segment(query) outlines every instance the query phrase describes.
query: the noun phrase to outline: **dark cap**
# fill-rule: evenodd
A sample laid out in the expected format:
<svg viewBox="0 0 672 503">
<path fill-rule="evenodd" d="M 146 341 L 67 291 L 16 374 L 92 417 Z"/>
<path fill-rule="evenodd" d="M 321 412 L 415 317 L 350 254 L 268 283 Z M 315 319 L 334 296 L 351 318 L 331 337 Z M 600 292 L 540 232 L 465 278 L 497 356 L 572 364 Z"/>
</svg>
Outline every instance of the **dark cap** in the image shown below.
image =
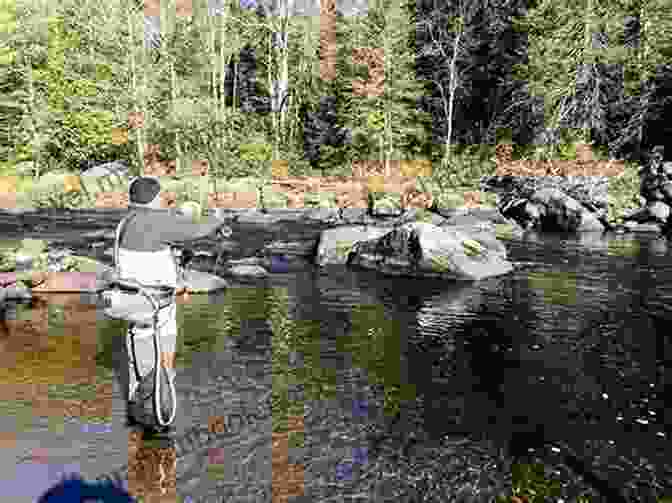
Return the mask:
<svg viewBox="0 0 672 503">
<path fill-rule="evenodd" d="M 140 204 L 146 204 L 152 201 L 160 191 L 161 189 L 159 181 L 154 178 L 148 177 L 139 177 L 133 180 L 129 188 L 129 198 L 131 203 Z"/>
</svg>

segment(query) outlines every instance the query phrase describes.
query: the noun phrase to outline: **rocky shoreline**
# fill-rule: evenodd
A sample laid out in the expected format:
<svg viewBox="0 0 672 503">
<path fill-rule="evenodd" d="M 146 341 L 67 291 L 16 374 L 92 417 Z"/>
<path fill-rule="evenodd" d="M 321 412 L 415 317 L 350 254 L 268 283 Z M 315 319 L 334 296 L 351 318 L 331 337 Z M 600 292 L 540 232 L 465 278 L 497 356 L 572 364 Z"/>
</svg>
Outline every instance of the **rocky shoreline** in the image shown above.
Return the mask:
<svg viewBox="0 0 672 503">
<path fill-rule="evenodd" d="M 359 228 L 366 236 L 359 236 L 359 240 L 379 238 L 384 232 L 421 222 L 444 230 L 448 228 L 467 234 L 467 239 L 473 239 L 475 234 L 482 236 L 486 233 L 492 238 L 521 238 L 529 231 L 537 231 L 534 220 L 511 212 L 511 196 L 499 200 L 497 208 L 479 207 L 449 208 L 426 210 L 412 208 L 404 212 L 396 210 L 384 210 L 370 214 L 366 209 L 354 208 L 327 208 L 271 209 L 264 211 L 256 209 L 209 209 L 204 213 L 221 219 L 229 225 L 253 226 L 271 232 L 281 223 L 305 223 L 307 227 L 336 228 Z M 20 209 L 0 209 L 0 227 L 6 239 L 34 238 L 52 242 L 57 247 L 63 244 L 78 244 L 92 249 L 103 247 L 108 255 L 113 242 L 115 227 L 127 213 L 127 208 L 68 210 L 18 208 Z M 268 268 L 268 256 L 272 254 L 307 257 L 318 260 L 314 254 L 320 239 L 320 231 L 315 231 L 315 243 L 293 243 L 275 242 L 265 247 L 265 257 L 244 257 L 231 263 L 233 274 L 245 270 L 247 275 L 264 275 L 263 271 L 251 267 Z M 623 225 L 610 224 L 593 230 L 603 232 L 614 231 L 618 233 L 641 232 L 661 232 L 661 226 L 647 222 L 636 223 L 627 222 Z M 216 258 L 215 242 L 208 238 L 194 242 L 200 254 Z"/>
<path fill-rule="evenodd" d="M 205 214 L 219 218 L 230 225 L 252 226 L 271 232 L 283 223 L 305 223 L 307 228 L 319 227 L 314 240 L 300 243 L 277 241 L 265 246 L 260 255 L 227 261 L 222 274 L 240 278 L 264 278 L 270 273 L 286 269 L 277 256 L 298 256 L 312 260 L 320 266 L 332 264 L 353 265 L 377 270 L 383 274 L 477 280 L 511 271 L 501 239 L 521 238 L 529 231 L 648 233 L 664 233 L 666 228 L 662 222 L 643 217 L 647 207 L 627 216 L 623 226 L 606 221 L 607 193 L 606 177 L 522 177 L 506 175 L 483 178 L 482 189 L 497 193 L 497 208 L 471 207 L 435 209 L 380 209 L 370 212 L 363 208 L 275 208 L 264 211 L 256 208 L 227 209 L 223 208 L 207 209 Z M 0 210 L 0 228 L 7 239 L 35 238 L 50 242 L 49 248 L 63 253 L 62 244 L 76 244 L 92 250 L 103 246 L 105 259 L 110 260 L 116 226 L 128 212 L 128 208 L 55 209 L 15 208 Z M 657 195 L 661 183 L 668 184 L 666 169 L 672 173 L 672 164 L 666 164 L 642 171 L 642 190 L 649 198 Z M 206 239 L 195 242 L 201 259 L 214 261 L 225 244 Z M 22 299 L 26 296 L 22 289 L 5 281 L 3 294 Z M 656 176 L 656 191 L 650 191 L 651 176 Z M 468 244 L 461 249 L 457 242 Z"/>
<path fill-rule="evenodd" d="M 212 275 L 212 264 L 219 259 L 222 250 L 235 248 L 236 242 L 218 242 L 208 238 L 194 242 L 197 258 L 185 271 L 187 278 L 187 291 L 191 293 L 206 293 L 228 286 L 224 278 L 257 280 L 279 272 L 287 272 L 292 256 L 307 259 L 321 266 L 337 264 L 377 270 L 383 274 L 462 280 L 477 280 L 509 272 L 513 267 L 506 259 L 506 248 L 497 240 L 502 226 L 511 234 L 519 231 L 516 225 L 504 219 L 493 209 L 442 210 L 430 212 L 412 209 L 402 213 L 391 211 L 370 215 L 363 209 L 282 209 L 269 211 L 216 209 L 206 212 L 232 225 L 254 227 L 271 232 L 283 223 L 306 223 L 307 237 L 298 242 L 277 240 L 266 244 L 258 255 L 226 260 Z M 33 238 L 46 241 L 50 272 L 34 271 L 38 277 L 28 289 L 16 281 L 16 273 L 7 272 L 0 279 L 4 300 L 28 300 L 32 293 L 67 292 L 96 292 L 109 276 L 116 226 L 127 210 L 97 210 L 81 211 L 27 210 L 0 211 L 0 225 L 7 224 L 11 215 L 14 232 L 5 232 L 6 239 Z M 68 272 L 62 266 L 66 257 L 94 259 L 101 266 L 88 272 Z M 77 231 L 63 238 L 63 227 L 91 227 L 91 231 Z"/>
</svg>

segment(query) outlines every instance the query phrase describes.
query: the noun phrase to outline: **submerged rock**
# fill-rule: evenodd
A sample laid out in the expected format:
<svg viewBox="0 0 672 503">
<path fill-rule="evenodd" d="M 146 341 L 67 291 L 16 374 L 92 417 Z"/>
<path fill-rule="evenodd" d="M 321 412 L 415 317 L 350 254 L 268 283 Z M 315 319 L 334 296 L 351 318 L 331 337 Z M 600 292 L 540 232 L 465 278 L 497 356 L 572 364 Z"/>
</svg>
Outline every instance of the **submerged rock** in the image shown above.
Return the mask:
<svg viewBox="0 0 672 503">
<path fill-rule="evenodd" d="M 14 301 L 29 300 L 33 297 L 32 296 L 30 289 L 21 284 L 10 285 L 0 286 L 0 310 L 2 310 L 6 302 Z"/>
<path fill-rule="evenodd" d="M 227 272 L 232 275 L 236 276 L 247 277 L 265 277 L 268 275 L 268 271 L 263 267 L 259 265 L 241 265 L 243 264 L 230 267 Z"/>
<path fill-rule="evenodd" d="M 654 233 L 658 234 L 662 232 L 662 226 L 657 223 L 640 223 L 628 221 L 623 224 L 624 228 L 630 232 L 641 233 Z"/>
</svg>

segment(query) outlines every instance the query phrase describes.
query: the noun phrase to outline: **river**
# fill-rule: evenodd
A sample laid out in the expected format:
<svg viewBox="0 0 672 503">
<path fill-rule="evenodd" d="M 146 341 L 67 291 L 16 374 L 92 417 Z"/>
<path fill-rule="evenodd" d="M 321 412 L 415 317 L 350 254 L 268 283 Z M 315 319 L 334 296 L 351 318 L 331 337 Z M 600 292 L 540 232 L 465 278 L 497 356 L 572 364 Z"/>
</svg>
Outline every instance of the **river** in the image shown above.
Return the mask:
<svg viewBox="0 0 672 503">
<path fill-rule="evenodd" d="M 591 489 L 571 472 L 547 441 L 569 446 L 598 475 L 633 501 L 655 501 L 655 497 L 672 494 L 670 447 L 671 408 L 665 408 L 663 391 L 670 378 L 670 322 L 672 311 L 672 255 L 665 241 L 641 235 L 574 237 L 530 234 L 507 242 L 509 257 L 517 266 L 512 274 L 472 284 L 384 277 L 376 273 L 333 266 L 322 269 L 296 257 L 289 271 L 253 281 L 232 280 L 231 288 L 213 297 L 195 296 L 178 307 L 178 435 L 197 430 L 204 439 L 195 453 L 182 446 L 178 449 L 175 482 L 178 496 L 201 502 L 206 495 L 223 502 L 235 487 L 269 493 L 278 446 L 271 442 L 271 420 L 248 424 L 232 439 L 207 438 L 208 424 L 245 402 L 252 408 L 269 390 L 300 389 L 304 413 L 302 442 L 287 450 L 285 462 L 298 474 L 307 501 L 342 501 L 346 496 L 368 501 L 448 501 L 460 494 L 473 494 L 466 501 L 486 501 L 510 483 L 511 454 L 528 446 L 533 460 L 543 461 L 550 477 L 561 481 L 565 500 Z M 31 501 L 68 469 L 91 479 L 129 465 L 130 446 L 120 382 L 124 362 L 123 323 L 98 318 L 95 339 L 97 373 L 112 386 L 108 419 L 95 425 L 76 417 L 58 420 L 40 413 L 3 412 L 0 495 L 7 501 Z M 278 225 L 269 233 L 249 224 L 234 224 L 235 258 L 246 256 L 275 239 L 300 241 L 320 230 L 295 224 Z M 64 226 L 34 235 L 67 242 L 77 236 L 77 227 Z M 49 338 L 68 337 L 58 319 L 50 320 Z M 19 236 L 18 228 L 3 232 L 6 239 Z"/>
</svg>

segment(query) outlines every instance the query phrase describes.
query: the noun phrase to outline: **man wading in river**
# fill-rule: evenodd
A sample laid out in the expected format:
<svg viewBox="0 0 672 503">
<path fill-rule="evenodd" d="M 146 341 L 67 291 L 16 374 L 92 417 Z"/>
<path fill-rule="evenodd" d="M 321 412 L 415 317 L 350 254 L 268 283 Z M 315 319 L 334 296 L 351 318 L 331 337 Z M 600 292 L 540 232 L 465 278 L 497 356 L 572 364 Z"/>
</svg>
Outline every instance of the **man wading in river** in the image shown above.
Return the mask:
<svg viewBox="0 0 672 503">
<path fill-rule="evenodd" d="M 143 285 L 171 287 L 181 293 L 177 264 L 170 245 L 183 243 L 209 236 L 217 232 L 225 236 L 230 235 L 231 229 L 218 219 L 211 217 L 202 223 L 195 223 L 192 219 L 161 207 L 161 189 L 159 181 L 153 177 L 140 177 L 133 180 L 129 188 L 129 202 L 130 212 L 123 224 L 119 238 L 118 261 L 116 265 L 121 278 L 133 280 Z M 137 376 L 144 382 L 151 378 L 155 359 L 152 326 L 129 324 L 126 341 L 129 358 L 128 420 L 130 425 L 147 425 L 147 418 L 143 411 L 143 403 L 153 398 L 138 392 L 139 382 Z M 162 351 L 161 358 L 173 388 L 175 375 L 174 364 L 177 332 L 175 296 L 162 294 L 156 289 L 151 291 L 156 292 L 161 299 L 158 320 L 158 331 Z M 165 388 L 161 394 L 162 409 L 164 400 L 171 400 L 165 395 L 169 391 Z"/>
</svg>

